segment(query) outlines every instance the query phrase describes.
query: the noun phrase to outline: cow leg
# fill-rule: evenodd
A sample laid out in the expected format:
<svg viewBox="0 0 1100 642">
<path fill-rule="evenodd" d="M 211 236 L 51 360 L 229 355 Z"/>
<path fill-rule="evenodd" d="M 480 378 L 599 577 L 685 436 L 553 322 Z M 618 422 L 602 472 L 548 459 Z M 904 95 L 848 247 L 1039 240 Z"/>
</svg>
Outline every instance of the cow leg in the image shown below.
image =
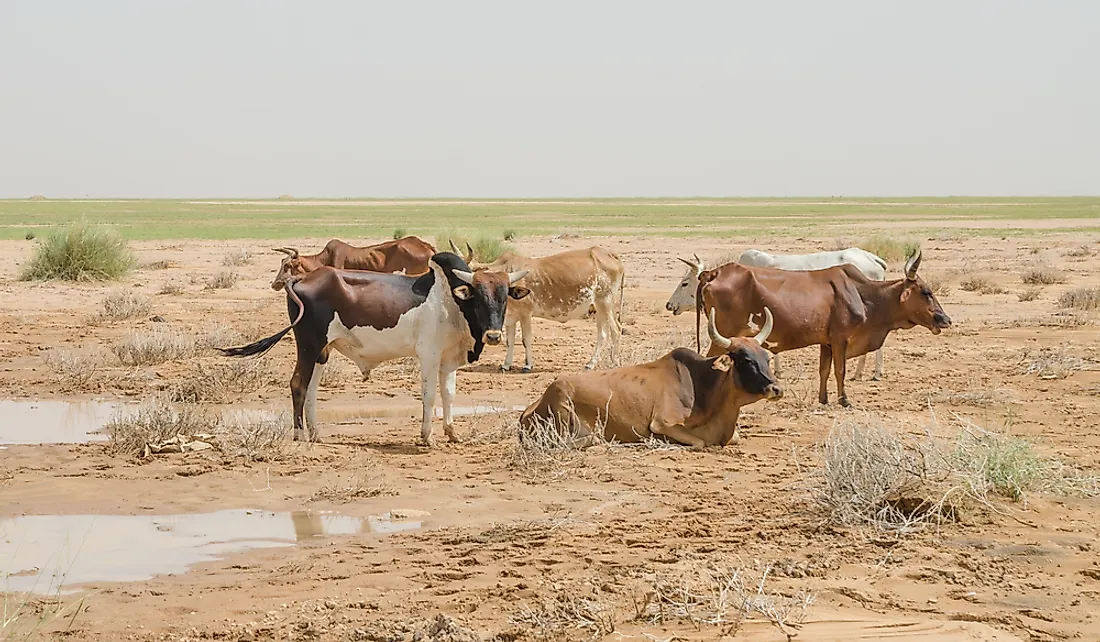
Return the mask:
<svg viewBox="0 0 1100 642">
<path fill-rule="evenodd" d="M 833 360 L 834 372 L 837 383 L 838 393 L 838 403 L 843 407 L 851 407 L 846 395 L 845 385 L 847 341 L 841 341 L 833 349 Z"/>
<path fill-rule="evenodd" d="M 455 394 L 456 386 L 456 370 L 452 369 L 448 371 L 448 367 L 441 367 L 439 374 L 440 388 L 444 429 L 446 435 L 449 441 L 454 442 L 459 442 L 455 434 L 452 422 L 452 402 Z"/>
<path fill-rule="evenodd" d="M 822 404 L 828 404 L 827 384 L 832 360 L 832 350 L 830 346 L 824 344 L 820 346 L 819 365 L 819 402 Z"/>
<path fill-rule="evenodd" d="M 666 425 L 653 421 L 649 428 L 651 433 L 663 435 L 668 437 L 682 444 L 697 450 L 706 446 L 706 442 L 701 438 L 693 434 L 680 424 Z"/>
<path fill-rule="evenodd" d="M 872 377 L 872 381 L 878 381 L 882 379 L 883 373 L 883 348 L 881 348 L 875 352 L 875 368 Z"/>
<path fill-rule="evenodd" d="M 595 298 L 597 334 L 595 348 L 591 360 L 586 366 L 586 370 L 592 370 L 598 365 L 600 356 L 607 341 L 609 332 L 613 323 L 612 317 L 613 313 L 611 304 L 606 297 L 599 297 Z M 613 359 L 617 356 L 614 346 L 612 349 Z"/>
<path fill-rule="evenodd" d="M 853 376 L 853 380 L 861 380 L 863 372 L 867 356 L 868 355 L 864 354 L 860 358 Z"/>
<path fill-rule="evenodd" d="M 507 372 L 512 369 L 514 357 L 515 338 L 516 330 L 516 320 L 505 322 L 506 340 L 506 355 L 505 360 L 500 369 Z"/>
<path fill-rule="evenodd" d="M 306 433 L 303 423 L 303 416 L 306 404 L 307 395 L 315 367 L 315 360 L 303 358 L 300 353 L 290 383 L 294 416 L 293 421 L 293 441 L 307 441 Z"/>
<path fill-rule="evenodd" d="M 533 369 L 533 359 L 532 344 L 533 340 L 532 319 L 532 315 L 525 315 L 520 318 L 521 330 L 521 336 L 525 352 L 525 364 L 521 372 L 530 373 Z"/>
<path fill-rule="evenodd" d="M 436 389 L 438 382 L 440 364 L 437 360 L 433 362 L 421 358 L 421 376 L 423 413 L 422 418 L 421 441 L 423 445 L 430 446 L 430 441 Z"/>
<path fill-rule="evenodd" d="M 319 442 L 319 428 L 316 416 L 317 397 L 319 382 L 325 368 L 325 362 L 320 362 L 315 363 L 306 393 L 304 413 L 305 425 L 308 430 L 309 442 Z"/>
</svg>

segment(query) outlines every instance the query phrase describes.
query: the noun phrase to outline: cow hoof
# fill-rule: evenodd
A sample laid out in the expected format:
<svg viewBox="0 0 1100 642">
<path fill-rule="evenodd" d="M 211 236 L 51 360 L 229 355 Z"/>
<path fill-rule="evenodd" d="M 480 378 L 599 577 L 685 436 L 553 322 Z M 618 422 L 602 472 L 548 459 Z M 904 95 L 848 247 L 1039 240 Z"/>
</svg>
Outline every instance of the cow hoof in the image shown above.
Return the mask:
<svg viewBox="0 0 1100 642">
<path fill-rule="evenodd" d="M 873 381 L 880 381 L 882 380 L 882 376 L 880 375 L 873 375 L 870 380 Z"/>
<path fill-rule="evenodd" d="M 500 367 L 500 371 L 503 372 L 507 372 L 511 370 L 513 366 L 509 365 L 503 365 L 503 363 Z"/>
<path fill-rule="evenodd" d="M 524 366 L 521 370 L 522 373 L 527 374 L 532 372 L 532 368 L 529 366 Z"/>
<path fill-rule="evenodd" d="M 851 408 L 852 406 L 851 404 L 846 397 L 841 397 L 838 402 L 840 406 L 844 407 L 845 408 Z"/>
</svg>

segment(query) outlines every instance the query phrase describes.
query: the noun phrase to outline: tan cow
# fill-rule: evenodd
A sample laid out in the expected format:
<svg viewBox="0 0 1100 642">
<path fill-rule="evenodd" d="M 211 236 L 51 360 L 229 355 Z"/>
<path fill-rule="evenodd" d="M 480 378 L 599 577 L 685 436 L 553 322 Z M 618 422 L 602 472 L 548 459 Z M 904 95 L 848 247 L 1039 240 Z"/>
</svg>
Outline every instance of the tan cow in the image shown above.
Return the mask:
<svg viewBox="0 0 1100 642">
<path fill-rule="evenodd" d="M 524 373 L 533 369 L 532 340 L 532 318 L 537 317 L 565 323 L 569 320 L 585 318 L 594 306 L 597 331 L 595 349 L 585 369 L 593 369 L 598 362 L 605 345 L 610 338 L 612 362 L 617 362 L 620 337 L 622 333 L 623 282 L 625 271 L 622 261 L 616 254 L 597 246 L 564 252 L 540 258 L 529 258 L 507 251 L 489 265 L 473 263 L 473 251 L 467 243 L 466 261 L 475 269 L 512 272 L 528 270 L 523 285 L 532 292 L 529 297 L 509 303 L 505 324 L 507 341 L 506 356 L 502 369 L 511 370 L 513 363 L 516 327 L 517 323 L 521 326 L 525 357 Z M 614 311 L 614 299 L 617 294 L 619 298 L 618 315 Z"/>
<path fill-rule="evenodd" d="M 560 377 L 521 414 L 519 438 L 524 442 L 543 430 L 559 431 L 579 446 L 591 445 L 602 430 L 604 440 L 637 443 L 653 436 L 661 436 L 695 448 L 726 444 L 738 438 L 739 409 L 761 399 L 780 399 L 783 393 L 769 369 L 769 353 L 761 347 L 772 329 L 771 311 L 765 308 L 766 321 L 757 336 L 727 338 L 717 333 L 712 310 L 708 326 L 711 338 L 721 355 L 709 359 L 687 348 L 678 348 L 652 362 L 605 371 L 581 373 Z"/>
<path fill-rule="evenodd" d="M 429 269 L 428 261 L 436 252 L 432 245 L 413 235 L 365 247 L 352 246 L 338 239 L 331 239 L 319 253 L 311 255 L 301 255 L 296 248 L 275 248 L 275 251 L 288 255 L 282 260 L 278 273 L 270 286 L 277 291 L 283 289 L 288 277 L 301 276 L 325 266 L 351 270 L 364 270 L 387 273 L 398 272 L 413 276 L 426 273 Z"/>
</svg>

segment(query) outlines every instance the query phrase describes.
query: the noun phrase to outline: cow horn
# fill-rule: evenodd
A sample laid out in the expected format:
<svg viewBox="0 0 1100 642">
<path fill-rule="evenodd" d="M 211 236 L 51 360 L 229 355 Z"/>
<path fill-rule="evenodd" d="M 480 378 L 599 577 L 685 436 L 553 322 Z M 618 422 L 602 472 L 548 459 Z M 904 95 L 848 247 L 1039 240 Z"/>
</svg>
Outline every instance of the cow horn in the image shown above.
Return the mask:
<svg viewBox="0 0 1100 642">
<path fill-rule="evenodd" d="M 916 252 L 907 262 L 905 266 L 905 270 L 906 278 L 910 280 L 915 280 L 916 278 L 917 270 L 921 261 L 921 250 L 918 248 Z"/>
<path fill-rule="evenodd" d="M 473 261 L 475 257 L 475 253 L 468 240 L 465 244 L 467 249 L 467 253 L 464 258 L 467 263 L 469 263 Z"/>
<path fill-rule="evenodd" d="M 512 272 L 508 274 L 509 284 L 510 286 L 513 285 L 523 278 L 528 274 L 529 270 L 520 270 L 522 271 Z"/>
<path fill-rule="evenodd" d="M 689 266 L 697 275 L 702 273 L 704 269 L 704 262 L 696 256 L 694 262 L 687 259 L 681 257 L 677 257 L 679 260 Z"/>
<path fill-rule="evenodd" d="M 272 248 L 274 251 L 286 254 L 292 258 L 297 258 L 299 254 L 297 249 L 282 247 L 284 248 Z"/>
<path fill-rule="evenodd" d="M 721 335 L 717 330 L 715 322 L 715 310 L 713 307 L 709 312 L 708 316 L 709 320 L 708 327 L 708 332 L 713 344 L 717 345 L 724 350 L 728 349 L 732 343 L 732 340 Z"/>
<path fill-rule="evenodd" d="M 449 244 L 454 254 L 461 256 L 462 255 L 460 250 L 457 246 L 452 239 L 448 239 Z"/>
<path fill-rule="evenodd" d="M 773 316 L 769 308 L 765 305 L 764 312 L 766 319 L 764 325 L 758 333 L 753 338 L 763 347 L 773 328 Z"/>
<path fill-rule="evenodd" d="M 461 280 L 468 284 L 473 284 L 474 273 L 460 270 L 453 270 L 453 274 Z"/>
</svg>

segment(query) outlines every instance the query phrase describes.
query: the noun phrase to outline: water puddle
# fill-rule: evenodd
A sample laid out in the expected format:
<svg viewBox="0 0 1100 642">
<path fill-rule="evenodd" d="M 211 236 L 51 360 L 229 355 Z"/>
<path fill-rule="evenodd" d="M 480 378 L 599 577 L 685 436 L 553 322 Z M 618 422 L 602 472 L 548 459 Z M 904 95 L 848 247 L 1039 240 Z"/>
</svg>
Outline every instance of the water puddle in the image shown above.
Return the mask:
<svg viewBox="0 0 1100 642">
<path fill-rule="evenodd" d="M 400 404 L 374 405 L 365 405 L 349 407 L 326 407 L 321 403 L 316 411 L 320 422 L 333 423 L 358 419 L 387 418 L 396 418 L 400 417 L 419 418 L 422 411 L 422 405 Z M 473 405 L 452 405 L 452 413 L 454 417 L 462 416 L 495 414 L 493 413 L 523 411 L 527 405 L 517 405 L 481 403 L 477 403 Z M 442 418 L 442 408 L 437 405 L 434 409 L 434 417 L 438 419 Z"/>
<path fill-rule="evenodd" d="M 44 594 L 73 591 L 73 587 L 88 583 L 142 581 L 158 575 L 183 573 L 196 564 L 220 559 L 232 554 L 254 549 L 291 546 L 314 538 L 333 535 L 386 534 L 422 528 L 425 512 L 395 511 L 378 516 L 358 517 L 308 511 L 278 512 L 243 509 L 234 509 L 201 514 L 119 516 L 115 515 L 35 515 L 0 520 L 0 592 L 26 592 Z"/>
<path fill-rule="evenodd" d="M 74 443 L 82 443 L 107 440 L 106 434 L 96 434 L 110 419 L 120 404 L 114 402 L 94 401 L 32 401 L 0 400 L 0 445 L 28 445 Z"/>
</svg>

